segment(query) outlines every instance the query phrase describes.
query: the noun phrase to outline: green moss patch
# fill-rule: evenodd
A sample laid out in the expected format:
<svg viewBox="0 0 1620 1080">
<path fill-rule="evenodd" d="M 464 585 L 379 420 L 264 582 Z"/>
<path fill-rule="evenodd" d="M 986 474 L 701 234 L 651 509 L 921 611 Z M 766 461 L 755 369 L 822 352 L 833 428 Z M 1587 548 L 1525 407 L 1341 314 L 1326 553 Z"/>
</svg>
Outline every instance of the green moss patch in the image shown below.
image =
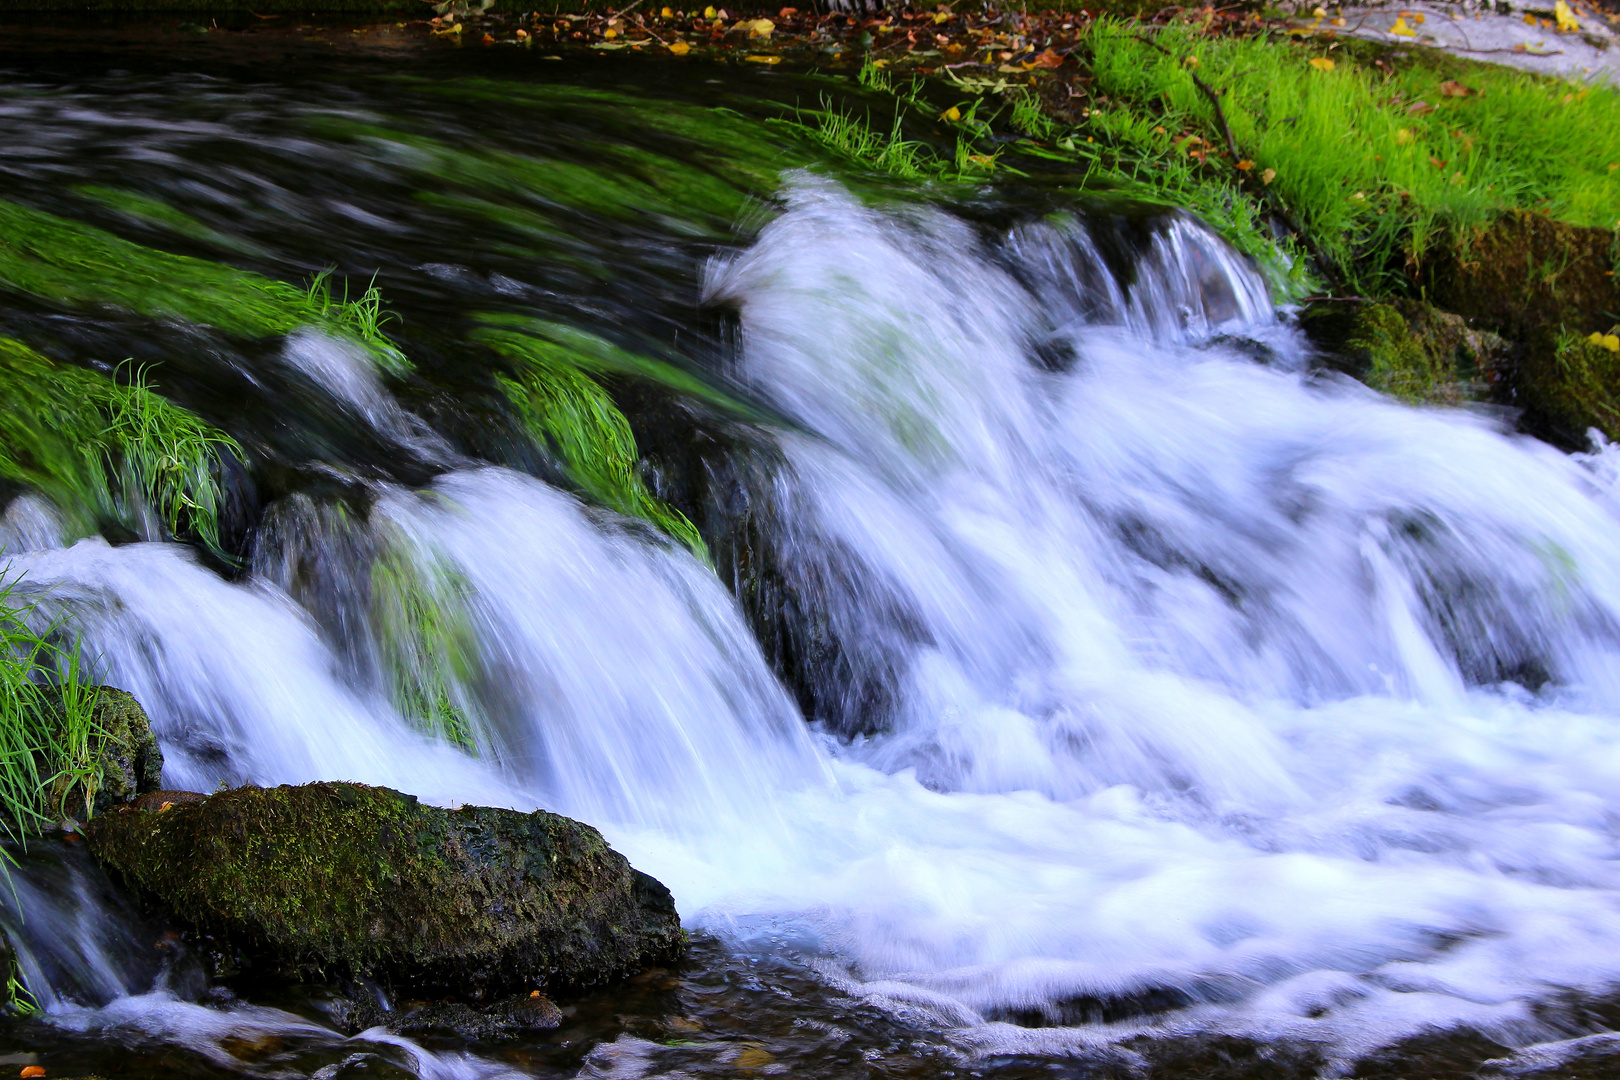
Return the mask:
<svg viewBox="0 0 1620 1080">
<path fill-rule="evenodd" d="M 482 807 L 434 808 L 396 791 L 348 783 L 317 783 L 299 787 L 239 788 L 164 810 L 125 809 L 95 818 L 85 830 L 91 850 L 101 862 L 151 902 L 264 972 L 291 977 L 367 976 L 401 988 L 471 997 L 605 981 L 678 955 L 686 943 L 667 889 L 634 869 L 590 827 L 541 810 L 530 814 Z"/>
</svg>

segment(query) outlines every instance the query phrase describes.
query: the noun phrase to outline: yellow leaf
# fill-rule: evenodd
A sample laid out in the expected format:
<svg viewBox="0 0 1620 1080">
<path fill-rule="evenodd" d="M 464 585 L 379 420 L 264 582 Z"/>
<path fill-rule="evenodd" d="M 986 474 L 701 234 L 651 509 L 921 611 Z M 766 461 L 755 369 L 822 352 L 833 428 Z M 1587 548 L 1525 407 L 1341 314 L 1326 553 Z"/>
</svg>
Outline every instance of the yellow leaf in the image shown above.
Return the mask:
<svg viewBox="0 0 1620 1080">
<path fill-rule="evenodd" d="M 1589 343 L 1607 349 L 1608 351 L 1620 353 L 1620 337 L 1615 334 L 1603 334 L 1599 332 L 1593 332 L 1587 339 Z"/>
<path fill-rule="evenodd" d="M 1250 171 L 1253 167 L 1253 162 L 1249 160 L 1241 160 L 1235 163 L 1235 168 L 1241 171 Z"/>
<path fill-rule="evenodd" d="M 1272 182 L 1276 175 L 1276 170 L 1273 168 L 1267 168 L 1262 172 L 1261 177 L 1263 184 L 1268 186 Z"/>
<path fill-rule="evenodd" d="M 1330 71 L 1334 69 L 1336 65 L 1333 59 L 1326 57 L 1314 57 L 1309 60 L 1310 65 L 1314 68 L 1320 71 Z"/>
<path fill-rule="evenodd" d="M 750 55 L 745 58 L 748 62 L 767 64 L 776 64 L 780 62 L 781 57 L 772 55 Z"/>
<path fill-rule="evenodd" d="M 603 32 L 603 38 L 606 40 L 612 40 L 618 36 L 618 32 L 610 27 Z"/>
<path fill-rule="evenodd" d="M 1580 31 L 1580 24 L 1574 17 L 1565 0 L 1557 0 L 1555 7 L 1555 15 L 1558 31 L 1567 33 Z"/>
<path fill-rule="evenodd" d="M 949 21 L 950 15 L 942 12 L 943 13 L 936 13 L 933 18 L 934 25 L 941 25 Z"/>
<path fill-rule="evenodd" d="M 738 23 L 736 28 L 746 28 L 749 38 L 760 39 L 769 38 L 774 30 L 774 24 L 770 19 L 760 18 L 755 20 Z"/>
<path fill-rule="evenodd" d="M 1398 17 L 1388 33 L 1395 36 L 1412 37 L 1417 37 L 1416 32 L 1407 25 L 1404 17 Z"/>
<path fill-rule="evenodd" d="M 1537 23 L 1536 17 L 1532 14 L 1526 13 L 1523 17 L 1523 21 L 1526 25 L 1534 27 Z"/>
<path fill-rule="evenodd" d="M 1320 19 L 1326 18 L 1327 14 L 1326 10 L 1320 6 L 1318 6 L 1312 10 L 1313 18 Z"/>
<path fill-rule="evenodd" d="M 667 47 L 669 52 L 676 56 L 683 56 L 691 51 L 691 47 L 687 42 L 677 40 L 670 43 Z"/>
<path fill-rule="evenodd" d="M 1409 145 L 1414 141 L 1415 137 L 1412 131 L 1406 128 L 1398 128 L 1395 134 L 1395 139 L 1398 145 Z"/>
<path fill-rule="evenodd" d="M 960 109 L 956 106 L 952 106 L 940 114 L 940 118 L 949 122 L 955 122 L 960 121 L 961 117 Z"/>
<path fill-rule="evenodd" d="M 666 6 L 667 7 L 661 8 L 660 17 L 664 19 L 670 19 L 674 18 L 674 12 L 671 8 Z"/>
<path fill-rule="evenodd" d="M 704 9 L 703 16 L 706 20 L 712 20 L 717 16 L 717 11 L 714 7 L 710 6 Z"/>
</svg>

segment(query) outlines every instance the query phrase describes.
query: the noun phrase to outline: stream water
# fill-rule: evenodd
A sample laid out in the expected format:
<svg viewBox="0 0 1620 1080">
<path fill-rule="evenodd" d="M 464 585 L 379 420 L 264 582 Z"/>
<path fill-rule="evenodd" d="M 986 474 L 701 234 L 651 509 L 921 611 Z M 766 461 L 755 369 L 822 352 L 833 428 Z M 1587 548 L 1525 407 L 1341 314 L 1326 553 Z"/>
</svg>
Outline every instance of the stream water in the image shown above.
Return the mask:
<svg viewBox="0 0 1620 1080">
<path fill-rule="evenodd" d="M 317 327 L 271 336 L 229 333 L 160 305 L 88 302 L 0 281 L 0 332 L 72 364 L 147 363 L 157 389 L 232 433 L 250 458 L 231 478 L 223 558 L 150 535 L 64 536 L 65 517 L 36 495 L 12 497 L 0 526 L 11 574 L 80 629 L 105 681 L 136 693 L 161 736 L 171 788 L 345 779 L 390 785 L 435 802 L 543 807 L 588 821 L 671 890 L 698 943 L 691 964 L 568 1002 L 568 1022 L 546 1042 L 484 1047 L 332 1031 L 315 990 L 210 986 L 116 899 L 76 851 L 43 844 L 25 857 L 7 919 L 43 1016 L 0 1030 L 10 1060 L 124 1076 L 1059 1076 L 1460 1075 L 1488 1056 L 1516 1076 L 1604 1059 L 1620 976 L 1620 457 L 1607 448 L 1572 457 L 1511 433 L 1503 416 L 1396 404 L 1327 369 L 1249 267 L 1192 218 L 1096 203 L 1043 176 L 921 195 L 847 172 L 778 118 L 831 92 L 861 100 L 849 80 L 662 62 L 378 50 L 331 61 L 287 38 L 274 57 L 14 39 L 0 53 L 0 189 L 4 199 L 160 248 L 296 283 L 324 267 L 382 292 L 406 372 Z M 632 424 L 647 484 L 702 531 L 709 559 L 584 497 L 496 389 L 509 366 L 478 335 L 495 315 L 582 330 L 621 359 L 604 381 Z M 442 639 L 414 655 L 468 726 L 459 744 L 414 721 L 391 690 L 401 659 L 381 604 L 401 579 L 436 599 Z"/>
</svg>

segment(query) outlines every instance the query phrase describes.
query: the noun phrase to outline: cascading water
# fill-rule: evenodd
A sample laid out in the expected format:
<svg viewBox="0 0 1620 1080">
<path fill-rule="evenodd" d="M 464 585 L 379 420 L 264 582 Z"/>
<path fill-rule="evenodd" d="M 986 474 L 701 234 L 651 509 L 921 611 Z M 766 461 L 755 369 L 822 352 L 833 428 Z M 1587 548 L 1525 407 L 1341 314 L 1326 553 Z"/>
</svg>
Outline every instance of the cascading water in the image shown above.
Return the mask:
<svg viewBox="0 0 1620 1080">
<path fill-rule="evenodd" d="M 193 789 L 342 778 L 391 785 L 436 802 L 542 806 L 595 823 L 632 861 L 670 886 L 688 923 L 733 944 L 809 956 L 825 981 L 982 1054 L 1088 1052 L 1137 1035 L 1215 1032 L 1327 1045 L 1342 1059 L 1431 1025 L 1470 1025 L 1511 1046 L 1561 1037 L 1537 1002 L 1620 984 L 1619 737 L 1620 556 L 1614 451 L 1571 457 L 1506 432 L 1486 413 L 1407 407 L 1314 367 L 1306 341 L 1272 308 L 1257 274 L 1191 218 L 1160 215 L 1128 265 L 1102 253 L 1109 220 L 1057 214 L 992 235 L 938 208 L 873 209 L 830 180 L 797 173 L 755 239 L 708 262 L 703 302 L 736 315 L 736 350 L 715 382 L 744 389 L 772 421 L 749 420 L 738 505 L 713 516 L 751 539 L 747 558 L 711 567 L 666 539 L 512 467 L 484 462 L 397 402 L 359 353 L 310 331 L 294 334 L 270 365 L 300 381 L 303 411 L 332 415 L 435 479 L 418 486 L 366 466 L 322 465 L 341 497 L 314 486 L 264 510 L 245 573 L 230 581 L 175 543 L 56 542 L 61 523 L 33 496 L 13 501 L 0 528 L 11 569 L 50 611 L 71 614 L 104 678 L 143 701 L 165 746 L 167 783 Z M 216 1047 L 248 1030 L 330 1041 L 328 1030 L 265 1007 L 189 1003 L 174 987 L 107 973 L 121 948 L 111 939 L 27 954 L 51 1014 L 72 1031 L 115 1029 Z M 421 1075 L 497 1075 L 499 1066 L 373 1037 L 372 1050 Z M 21 879 L 24 917 L 68 918 L 47 896 L 62 868 Z M 367 166 L 380 171 L 407 156 L 395 146 Z"/>
</svg>

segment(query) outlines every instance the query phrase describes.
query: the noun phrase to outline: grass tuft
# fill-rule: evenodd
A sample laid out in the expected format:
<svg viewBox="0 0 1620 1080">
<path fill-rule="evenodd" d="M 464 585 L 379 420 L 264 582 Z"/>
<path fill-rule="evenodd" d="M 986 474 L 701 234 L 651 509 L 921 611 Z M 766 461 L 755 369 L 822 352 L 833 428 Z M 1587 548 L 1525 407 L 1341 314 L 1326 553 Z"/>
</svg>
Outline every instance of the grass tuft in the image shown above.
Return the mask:
<svg viewBox="0 0 1620 1080">
<path fill-rule="evenodd" d="M 154 524 L 172 538 L 196 540 L 220 554 L 220 519 L 225 500 L 222 481 L 228 458 L 242 459 L 244 451 L 231 437 L 156 393 L 147 382 L 145 369 L 125 367 L 126 384 L 91 371 L 55 363 L 15 341 L 0 337 L 0 386 L 8 405 L 0 414 L 0 478 L 38 490 L 53 499 L 81 536 L 110 521 L 143 534 Z"/>
</svg>

